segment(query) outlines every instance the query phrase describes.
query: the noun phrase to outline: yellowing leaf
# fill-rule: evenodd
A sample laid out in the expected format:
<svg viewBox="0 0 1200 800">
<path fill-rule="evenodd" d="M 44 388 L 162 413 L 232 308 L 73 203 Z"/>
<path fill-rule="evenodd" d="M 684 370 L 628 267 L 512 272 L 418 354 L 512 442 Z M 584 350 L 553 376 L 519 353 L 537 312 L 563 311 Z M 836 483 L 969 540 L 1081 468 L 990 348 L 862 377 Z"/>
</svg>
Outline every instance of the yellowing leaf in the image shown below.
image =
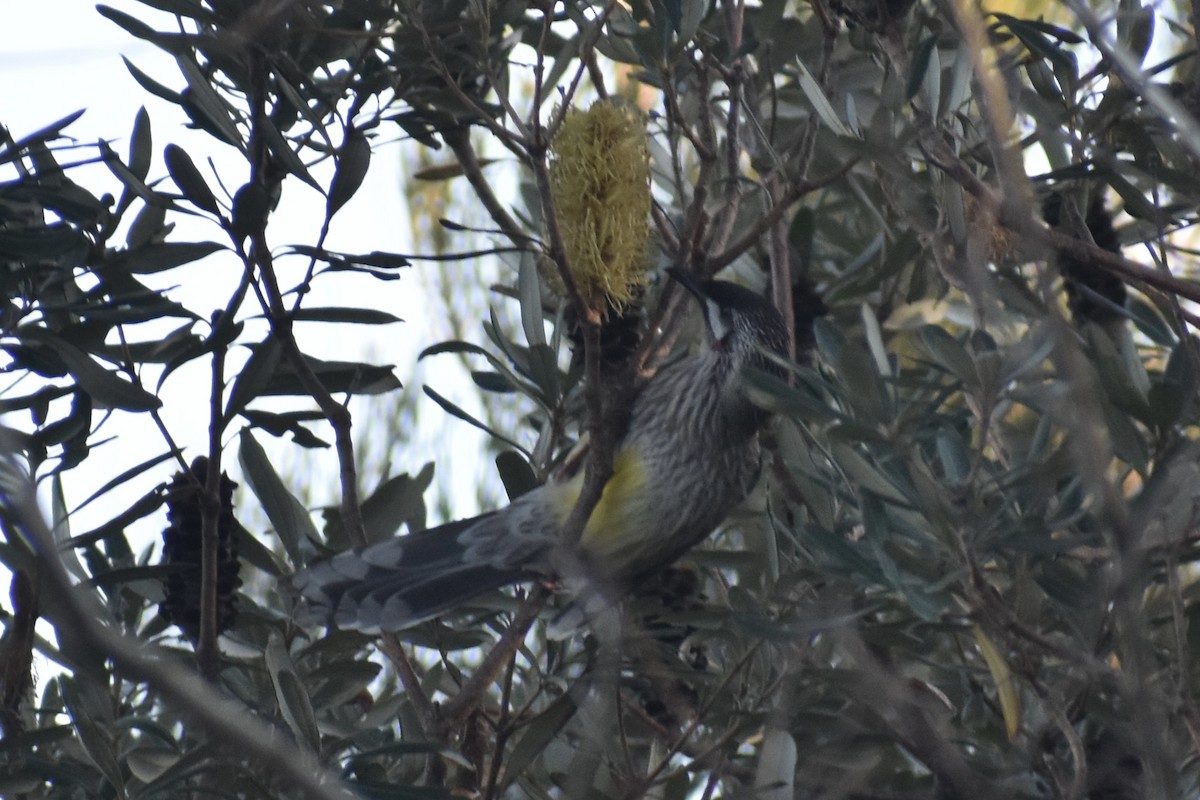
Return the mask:
<svg viewBox="0 0 1200 800">
<path fill-rule="evenodd" d="M 990 672 L 997 689 L 997 694 L 1005 724 L 1006 733 L 1010 741 L 1014 739 L 1019 728 L 1021 715 L 1020 698 L 1011 672 L 1005 658 L 981 627 L 975 625 L 973 629 L 977 644 Z"/>
</svg>

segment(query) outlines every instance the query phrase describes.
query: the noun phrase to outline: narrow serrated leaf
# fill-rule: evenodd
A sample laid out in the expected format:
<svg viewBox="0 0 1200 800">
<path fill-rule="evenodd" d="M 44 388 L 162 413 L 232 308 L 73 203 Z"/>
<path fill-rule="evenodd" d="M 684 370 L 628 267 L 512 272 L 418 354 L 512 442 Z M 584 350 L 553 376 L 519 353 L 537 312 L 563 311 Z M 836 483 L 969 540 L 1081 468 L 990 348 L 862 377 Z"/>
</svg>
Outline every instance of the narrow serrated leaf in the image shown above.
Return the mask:
<svg viewBox="0 0 1200 800">
<path fill-rule="evenodd" d="M 240 435 L 239 460 L 249 485 L 262 506 L 294 566 L 303 565 L 306 560 L 305 555 L 313 550 L 313 543 L 319 541 L 319 535 L 308 511 L 287 489 L 262 449 L 249 430 L 245 428 Z"/>
</svg>

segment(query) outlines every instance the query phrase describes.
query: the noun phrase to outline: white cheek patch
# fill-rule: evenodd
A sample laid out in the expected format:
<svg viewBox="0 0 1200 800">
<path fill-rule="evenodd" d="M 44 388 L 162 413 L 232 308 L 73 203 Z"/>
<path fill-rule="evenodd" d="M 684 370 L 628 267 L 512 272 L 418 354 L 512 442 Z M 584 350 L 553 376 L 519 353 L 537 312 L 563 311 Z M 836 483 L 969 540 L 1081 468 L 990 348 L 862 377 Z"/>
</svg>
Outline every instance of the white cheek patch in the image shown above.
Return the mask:
<svg viewBox="0 0 1200 800">
<path fill-rule="evenodd" d="M 711 299 L 706 299 L 707 312 L 706 316 L 708 324 L 715 342 L 721 342 L 731 333 L 731 329 L 721 307 Z"/>
</svg>

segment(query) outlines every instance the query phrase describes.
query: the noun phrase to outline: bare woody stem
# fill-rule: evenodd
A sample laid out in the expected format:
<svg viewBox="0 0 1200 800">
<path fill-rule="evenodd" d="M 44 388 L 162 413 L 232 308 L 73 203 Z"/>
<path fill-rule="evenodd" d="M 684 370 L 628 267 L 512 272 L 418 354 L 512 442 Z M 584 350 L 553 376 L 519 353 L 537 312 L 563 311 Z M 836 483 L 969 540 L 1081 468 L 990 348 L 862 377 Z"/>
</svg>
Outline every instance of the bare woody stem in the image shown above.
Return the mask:
<svg viewBox="0 0 1200 800">
<path fill-rule="evenodd" d="M 201 675 L 210 681 L 216 682 L 220 667 L 220 655 L 217 642 L 218 592 L 218 553 L 222 504 L 221 481 L 221 436 L 223 429 L 223 395 L 225 348 L 219 348 L 213 353 L 210 398 L 209 444 L 206 476 L 193 476 L 204 483 L 198 495 L 201 499 L 202 536 L 201 541 L 201 598 L 199 634 L 196 649 L 197 664 Z"/>
<path fill-rule="evenodd" d="M 356 546 L 366 545 L 366 538 L 358 491 L 356 466 L 351 430 L 351 416 L 349 410 L 336 400 L 315 374 L 296 342 L 291 315 L 285 305 L 266 236 L 266 216 L 250 233 L 251 247 L 248 256 L 247 268 L 256 271 L 263 287 L 264 310 L 273 334 L 306 393 L 311 396 L 334 431 L 341 486 L 341 520 L 349 540 Z M 268 152 L 259 128 L 266 118 L 264 88 L 257 84 L 249 101 L 252 120 L 248 151 L 251 164 L 251 181 L 265 186 Z"/>
</svg>

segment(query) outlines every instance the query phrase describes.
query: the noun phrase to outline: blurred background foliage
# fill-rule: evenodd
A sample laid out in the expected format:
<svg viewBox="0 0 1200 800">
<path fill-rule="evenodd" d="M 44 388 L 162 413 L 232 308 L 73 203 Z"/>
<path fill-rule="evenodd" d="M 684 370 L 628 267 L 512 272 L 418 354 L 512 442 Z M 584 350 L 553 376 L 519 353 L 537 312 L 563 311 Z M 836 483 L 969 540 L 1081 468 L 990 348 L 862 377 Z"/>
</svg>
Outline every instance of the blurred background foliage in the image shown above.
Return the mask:
<svg viewBox="0 0 1200 800">
<path fill-rule="evenodd" d="M 223 170 L 178 144 L 153 140 L 146 112 L 133 119 L 123 148 L 72 142 L 69 117 L 23 135 L 0 129 L 0 343 L 6 372 L 1 561 L 13 575 L 0 646 L 0 793 L 12 797 L 448 797 L 1167 798 L 1199 795 L 1196 639 L 1198 491 L 1195 236 L 1200 100 L 1193 7 L 1185 3 L 995 3 L 913 0 L 529 2 L 143 0 L 164 26 L 100 5 L 103 18 L 175 57 L 177 75 L 129 70 L 145 91 L 176 105 L 238 168 Z M 555 472 L 580 435 L 584 403 L 573 311 L 537 285 L 552 252 L 546 154 L 563 109 L 617 96 L 646 113 L 654 200 L 650 270 L 679 265 L 769 291 L 790 320 L 813 314 L 812 286 L 828 307 L 785 382 L 748 374 L 747 388 L 776 414 L 761 488 L 709 543 L 629 599 L 618 653 L 585 634 L 552 641 L 541 622 L 520 636 L 521 591 L 487 595 L 453 614 L 382 639 L 303 628 L 278 580 L 315 557 L 494 504 Z M 301 350 L 296 327 L 395 324 L 387 309 L 328 301 L 330 287 L 350 274 L 390 282 L 419 262 L 431 315 L 378 330 L 431 342 L 418 326 L 441 326 L 416 376 L 364 361 L 317 359 Z M 416 252 L 328 251 L 329 223 L 360 187 L 374 151 L 403 147 Z M 440 453 L 444 500 L 427 510 L 433 466 L 403 474 L 392 465 L 416 437 L 417 387 L 453 418 L 495 434 L 483 451 Z M 618 343 L 632 331 L 669 343 L 685 326 L 655 279 L 631 321 L 611 320 Z M 205 377 L 189 391 L 208 438 L 180 442 L 164 419 L 163 391 L 186 365 Z M 307 241 L 277 241 L 269 224 L 282 195 L 316 190 L 326 199 Z M 145 457 L 67 503 L 61 476 L 134 441 Z M 464 362 L 483 399 L 468 410 L 447 396 L 430 364 Z M 516 651 L 493 673 L 479 667 L 508 630 Z M 71 177 L 82 163 L 107 166 L 109 182 L 86 187 Z M 341 499 L 324 508 L 312 481 L 337 474 Z M 129 496 L 115 517 L 87 515 L 92 499 Z M 174 232 L 185 216 L 210 222 L 211 241 Z M 188 286 L 222 286 L 215 309 L 197 304 Z M 139 432 L 112 440 L 116 420 Z"/>
</svg>

